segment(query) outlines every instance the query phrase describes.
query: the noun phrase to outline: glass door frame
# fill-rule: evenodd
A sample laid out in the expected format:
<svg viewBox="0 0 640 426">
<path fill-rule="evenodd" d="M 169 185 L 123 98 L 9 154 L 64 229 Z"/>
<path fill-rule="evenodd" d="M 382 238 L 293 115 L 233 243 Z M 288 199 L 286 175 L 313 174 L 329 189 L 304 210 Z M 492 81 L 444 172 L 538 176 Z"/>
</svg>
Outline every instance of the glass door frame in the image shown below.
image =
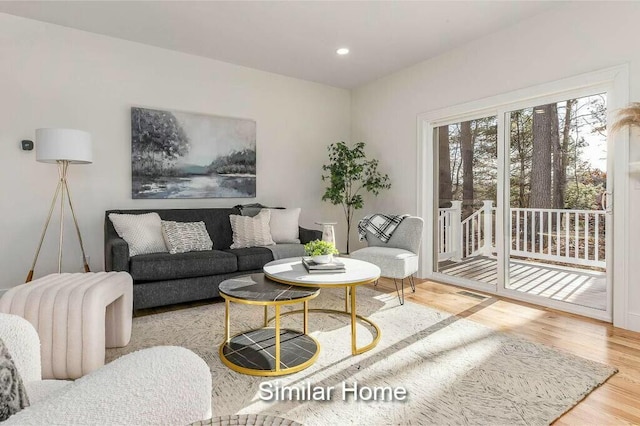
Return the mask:
<svg viewBox="0 0 640 426">
<path fill-rule="evenodd" d="M 434 142 L 432 154 L 433 162 L 432 167 L 434 171 L 433 180 L 433 208 L 432 212 L 433 223 L 427 229 L 432 236 L 424 242 L 431 245 L 432 253 L 429 257 L 431 262 L 430 271 L 434 280 L 446 282 L 475 290 L 496 293 L 501 283 L 500 256 L 498 256 L 497 273 L 499 284 L 495 285 L 471 279 L 453 276 L 437 271 L 438 253 L 434 246 L 436 242 L 435 233 L 438 229 L 438 217 L 434 212 L 439 203 L 439 195 L 436 189 L 438 182 L 438 169 L 437 165 L 438 153 L 438 144 Z M 504 137 L 499 130 L 504 126 L 504 115 L 498 114 L 498 109 L 488 109 L 475 111 L 467 114 L 447 117 L 443 120 L 432 123 L 432 138 L 437 141 L 437 134 L 439 126 L 451 125 L 466 121 L 471 121 L 489 117 L 496 117 L 496 124 L 498 131 L 496 135 L 498 147 L 497 168 L 497 178 L 496 224 L 501 223 L 502 215 L 500 191 L 503 185 L 502 178 L 504 172 L 500 154 L 500 147 L 504 145 L 502 140 Z M 504 228 L 496 225 L 496 247 L 497 253 L 501 253 L 503 249 L 503 236 Z"/>
<path fill-rule="evenodd" d="M 629 132 L 620 132 L 608 136 L 607 147 L 607 192 L 613 193 L 614 214 L 607 214 L 607 309 L 603 311 L 522 293 L 507 288 L 507 269 L 510 251 L 505 249 L 505 235 L 511 235 L 510 222 L 503 219 L 508 216 L 510 205 L 509 192 L 508 135 L 509 127 L 504 125 L 508 113 L 524 108 L 600 93 L 607 93 L 607 127 L 613 122 L 613 112 L 629 103 L 629 76 L 628 65 L 615 67 L 456 106 L 421 114 L 417 116 L 418 134 L 417 158 L 418 182 L 417 207 L 418 215 L 424 218 L 427 225 L 423 238 L 419 276 L 425 278 L 482 291 L 611 322 L 620 327 L 626 327 L 627 322 L 628 266 L 624 255 L 629 239 L 627 233 L 629 217 L 627 196 L 628 192 Z M 496 211 L 496 248 L 498 255 L 498 282 L 496 286 L 486 285 L 436 272 L 437 252 L 434 248 L 434 234 L 438 228 L 435 208 L 438 204 L 437 184 L 438 180 L 438 145 L 435 135 L 439 126 L 493 115 L 497 116 L 498 170 L 498 207 Z M 615 257 L 614 252 L 623 254 Z"/>
</svg>

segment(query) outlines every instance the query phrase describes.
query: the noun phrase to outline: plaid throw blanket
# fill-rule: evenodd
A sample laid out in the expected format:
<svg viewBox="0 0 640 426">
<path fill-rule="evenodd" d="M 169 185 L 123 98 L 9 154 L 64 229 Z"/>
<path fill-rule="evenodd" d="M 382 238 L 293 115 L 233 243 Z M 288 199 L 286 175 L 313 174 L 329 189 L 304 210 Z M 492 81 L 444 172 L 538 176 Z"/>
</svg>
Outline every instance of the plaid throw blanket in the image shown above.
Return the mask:
<svg viewBox="0 0 640 426">
<path fill-rule="evenodd" d="M 364 217 L 363 219 L 358 222 L 358 226 L 359 240 L 361 241 L 365 239 L 367 231 L 371 232 L 373 234 L 383 242 L 388 242 L 397 227 L 408 214 L 399 215 L 373 214 Z"/>
</svg>

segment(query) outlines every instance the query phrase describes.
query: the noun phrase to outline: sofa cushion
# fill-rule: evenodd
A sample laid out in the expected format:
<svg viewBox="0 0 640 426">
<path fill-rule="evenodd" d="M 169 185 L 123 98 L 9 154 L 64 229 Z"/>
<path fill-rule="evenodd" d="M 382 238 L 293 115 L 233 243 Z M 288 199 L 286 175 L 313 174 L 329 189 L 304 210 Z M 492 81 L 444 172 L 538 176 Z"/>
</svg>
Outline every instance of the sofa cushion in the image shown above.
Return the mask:
<svg viewBox="0 0 640 426">
<path fill-rule="evenodd" d="M 61 389 L 73 383 L 73 381 L 67 380 L 39 380 L 35 381 L 26 382 L 25 385 L 30 404 L 36 404 L 41 401 L 43 401 L 61 391 Z"/>
<path fill-rule="evenodd" d="M 352 252 L 350 256 L 351 258 L 371 263 L 378 266 L 381 270 L 381 276 L 390 278 L 403 279 L 417 272 L 418 268 L 418 255 L 407 250 L 389 247 L 369 246 Z"/>
<path fill-rule="evenodd" d="M 247 271 L 261 269 L 267 263 L 274 260 L 273 255 L 270 249 L 263 247 L 251 247 L 247 248 L 231 249 L 225 251 L 237 257 L 238 271 Z"/>
<path fill-rule="evenodd" d="M 223 251 L 215 250 L 203 251 L 173 254 L 165 253 L 157 253 L 137 256 L 130 259 L 130 273 L 135 281 L 166 280 L 210 275 L 228 273 L 237 271 L 237 267 L 238 263 L 235 255 Z"/>
</svg>

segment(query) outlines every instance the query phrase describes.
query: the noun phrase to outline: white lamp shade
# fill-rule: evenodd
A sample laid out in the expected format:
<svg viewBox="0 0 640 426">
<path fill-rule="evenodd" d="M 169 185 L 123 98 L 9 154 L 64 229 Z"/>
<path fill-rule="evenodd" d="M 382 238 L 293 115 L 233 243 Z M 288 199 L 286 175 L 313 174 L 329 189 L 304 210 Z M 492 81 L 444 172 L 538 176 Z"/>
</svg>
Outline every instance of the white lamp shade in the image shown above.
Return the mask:
<svg viewBox="0 0 640 426">
<path fill-rule="evenodd" d="M 36 130 L 36 160 L 40 162 L 50 163 L 54 163 L 65 160 L 71 163 L 87 164 L 92 163 L 92 152 L 91 137 L 89 133 L 81 130 L 69 129 L 60 129 L 42 128 Z"/>
</svg>

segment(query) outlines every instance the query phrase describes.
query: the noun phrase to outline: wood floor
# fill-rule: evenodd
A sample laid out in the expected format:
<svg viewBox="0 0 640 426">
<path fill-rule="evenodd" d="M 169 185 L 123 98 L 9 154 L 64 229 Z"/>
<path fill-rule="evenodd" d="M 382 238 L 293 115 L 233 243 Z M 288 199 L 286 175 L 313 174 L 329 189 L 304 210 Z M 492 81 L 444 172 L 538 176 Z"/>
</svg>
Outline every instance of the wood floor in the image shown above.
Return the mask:
<svg viewBox="0 0 640 426">
<path fill-rule="evenodd" d="M 509 272 L 509 288 L 522 292 L 601 310 L 606 310 L 607 297 L 606 290 L 606 274 L 602 272 L 521 260 L 511 260 Z M 448 275 L 482 281 L 493 285 L 497 285 L 497 259 L 484 256 L 474 256 L 457 263 L 447 262 L 441 262 L 440 271 Z"/>
<path fill-rule="evenodd" d="M 459 293 L 466 290 L 448 285 L 417 280 L 416 294 L 405 290 L 405 297 L 409 300 L 460 316 L 492 328 L 569 352 L 582 357 L 617 367 L 619 371 L 602 386 L 591 393 L 584 400 L 555 422 L 556 425 L 615 425 L 640 424 L 640 334 L 616 328 L 607 323 L 532 305 L 488 295 L 488 299 L 480 300 Z M 376 289 L 395 293 L 393 281 L 381 279 Z"/>
</svg>

